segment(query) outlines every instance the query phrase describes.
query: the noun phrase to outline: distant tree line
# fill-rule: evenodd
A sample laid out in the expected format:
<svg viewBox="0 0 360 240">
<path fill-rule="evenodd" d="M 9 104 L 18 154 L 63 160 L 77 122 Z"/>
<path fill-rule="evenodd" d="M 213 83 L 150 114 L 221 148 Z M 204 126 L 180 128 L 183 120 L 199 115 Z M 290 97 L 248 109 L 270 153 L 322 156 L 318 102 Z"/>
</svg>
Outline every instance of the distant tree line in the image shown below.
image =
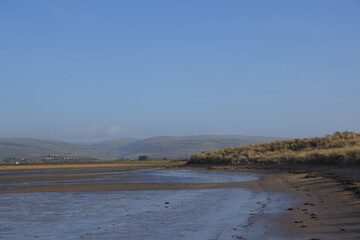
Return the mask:
<svg viewBox="0 0 360 240">
<path fill-rule="evenodd" d="M 138 161 L 146 161 L 151 159 L 146 155 L 141 155 L 138 157 Z"/>
</svg>

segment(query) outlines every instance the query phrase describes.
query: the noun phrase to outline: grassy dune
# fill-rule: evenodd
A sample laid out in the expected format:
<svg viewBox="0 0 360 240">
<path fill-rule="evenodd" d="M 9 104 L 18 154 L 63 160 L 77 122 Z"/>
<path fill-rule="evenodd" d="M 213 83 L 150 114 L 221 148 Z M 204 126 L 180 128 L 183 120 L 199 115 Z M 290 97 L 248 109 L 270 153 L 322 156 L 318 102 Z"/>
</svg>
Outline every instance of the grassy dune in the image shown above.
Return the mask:
<svg viewBox="0 0 360 240">
<path fill-rule="evenodd" d="M 334 165 L 349 165 L 360 166 L 360 134 L 349 132 L 337 132 L 334 134 L 323 137 L 285 140 L 280 140 L 266 143 L 243 146 L 231 148 L 226 148 L 215 151 L 206 152 L 193 155 L 187 164 L 304 164 L 315 165 L 319 164 Z"/>
</svg>

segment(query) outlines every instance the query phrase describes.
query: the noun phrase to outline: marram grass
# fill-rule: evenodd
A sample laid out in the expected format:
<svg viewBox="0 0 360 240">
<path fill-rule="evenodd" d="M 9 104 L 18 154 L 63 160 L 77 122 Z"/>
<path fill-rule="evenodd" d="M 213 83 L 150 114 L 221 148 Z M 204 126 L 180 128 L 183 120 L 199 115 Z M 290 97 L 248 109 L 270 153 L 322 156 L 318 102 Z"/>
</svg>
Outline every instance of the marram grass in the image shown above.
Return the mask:
<svg viewBox="0 0 360 240">
<path fill-rule="evenodd" d="M 275 164 L 284 164 L 337 165 L 351 165 L 360 166 L 360 134 L 351 132 L 337 132 L 334 134 L 323 137 L 299 139 L 283 140 L 259 144 L 254 144 L 231 148 L 226 148 L 215 151 L 206 152 L 193 155 L 187 164 Z"/>
</svg>

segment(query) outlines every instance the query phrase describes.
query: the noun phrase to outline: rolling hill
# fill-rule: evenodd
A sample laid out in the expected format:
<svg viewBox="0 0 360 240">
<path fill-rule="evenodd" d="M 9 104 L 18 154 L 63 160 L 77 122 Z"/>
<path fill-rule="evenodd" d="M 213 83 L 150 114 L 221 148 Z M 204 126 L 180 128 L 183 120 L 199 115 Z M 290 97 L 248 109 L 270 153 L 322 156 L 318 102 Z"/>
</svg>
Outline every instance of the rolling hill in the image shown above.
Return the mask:
<svg viewBox="0 0 360 240">
<path fill-rule="evenodd" d="M 154 137 L 134 142 L 125 146 L 121 147 L 121 151 L 127 155 L 125 156 L 135 157 L 139 155 L 147 155 L 151 157 L 162 158 L 160 157 L 176 158 L 183 157 L 181 158 L 189 157 L 193 154 L 227 147 L 231 147 L 274 140 L 274 138 L 241 136 L 237 135 L 198 135 L 194 136 L 179 136 L 175 137 L 165 136 Z"/>
<path fill-rule="evenodd" d="M 71 143 L 59 141 L 27 138 L 0 138 L 0 158 L 13 157 L 27 157 L 42 156 L 51 155 L 74 156 L 79 156 L 100 157 L 106 155 L 107 153 L 106 149 L 96 146 L 91 146 L 83 144 Z"/>
<path fill-rule="evenodd" d="M 37 139 L 25 138 L 0 138 L 0 158 L 15 157 L 31 157 L 51 155 L 72 156 L 83 156 L 99 158 L 112 158 L 114 159 L 122 157 L 129 158 L 135 158 L 141 155 L 146 155 L 153 158 L 186 158 L 193 154 L 224 148 L 270 141 L 277 139 L 270 137 L 255 137 L 236 135 L 197 135 L 195 136 L 169 136 L 155 137 L 144 139 L 126 139 L 112 140 L 88 144 L 63 142 L 61 141 Z"/>
</svg>

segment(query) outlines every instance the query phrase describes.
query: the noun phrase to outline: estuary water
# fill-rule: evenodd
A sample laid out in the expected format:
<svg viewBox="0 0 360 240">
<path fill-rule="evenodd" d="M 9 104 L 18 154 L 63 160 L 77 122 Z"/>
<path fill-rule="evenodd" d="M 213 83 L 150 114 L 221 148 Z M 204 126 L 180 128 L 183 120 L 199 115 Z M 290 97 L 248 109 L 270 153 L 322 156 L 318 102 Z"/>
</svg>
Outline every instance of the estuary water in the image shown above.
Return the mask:
<svg viewBox="0 0 360 240">
<path fill-rule="evenodd" d="M 216 189 L 155 190 L 127 191 L 54 192 L 14 193 L 0 194 L 0 239 L 18 240 L 35 239 L 60 239 L 64 240 L 81 239 L 105 239 L 112 240 L 123 239 L 136 240 L 147 239 L 151 240 L 164 239 L 253 239 L 265 229 L 253 229 L 249 224 L 249 220 L 252 215 L 267 212 L 281 212 L 286 201 L 286 197 L 276 193 L 262 192 L 241 188 L 218 188 Z M 13 183 L 14 186 L 21 184 L 50 184 L 95 183 L 202 183 L 250 181 L 259 178 L 255 174 L 232 172 L 185 170 L 163 169 L 139 169 L 128 171 L 121 169 L 96 178 L 19 183 Z M 44 172 L 37 170 L 33 174 L 39 174 Z"/>
</svg>

